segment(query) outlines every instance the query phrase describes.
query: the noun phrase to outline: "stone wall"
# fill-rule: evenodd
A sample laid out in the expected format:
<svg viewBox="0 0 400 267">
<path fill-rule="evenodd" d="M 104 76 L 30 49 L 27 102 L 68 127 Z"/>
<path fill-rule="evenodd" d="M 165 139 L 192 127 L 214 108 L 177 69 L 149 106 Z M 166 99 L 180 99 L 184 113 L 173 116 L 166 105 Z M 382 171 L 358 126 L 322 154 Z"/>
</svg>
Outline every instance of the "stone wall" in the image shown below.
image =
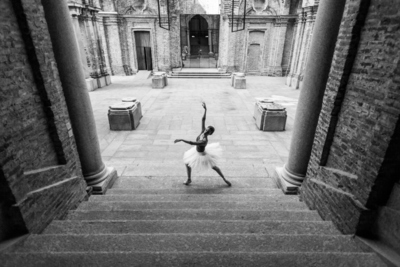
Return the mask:
<svg viewBox="0 0 400 267">
<path fill-rule="evenodd" d="M 353 233 L 371 227 L 365 222 L 372 222 L 378 206 L 385 205 L 393 185 L 399 178 L 398 168 L 400 161 L 398 154 L 399 145 L 398 130 L 395 130 L 399 122 L 400 106 L 399 76 L 400 70 L 400 45 L 398 41 L 400 37 L 400 3 L 382 0 L 372 0 L 370 6 L 367 0 L 347 1 L 342 20 L 316 133 L 306 178 L 301 190 L 302 199 L 313 209 L 317 209 L 324 219 L 332 220 L 343 233 Z M 399 235 L 398 229 L 392 229 L 391 235 Z M 400 205 L 398 198 L 396 205 Z"/>
<path fill-rule="evenodd" d="M 106 43 L 103 22 L 102 18 L 97 16 L 101 6 L 99 1 L 73 0 L 68 0 L 68 4 L 74 27 L 76 38 L 80 52 L 80 56 L 82 60 L 82 67 L 84 71 L 88 90 L 91 91 L 105 86 L 111 83 L 109 77 L 108 69 L 109 63 L 107 58 L 108 52 L 106 49 Z"/>
<path fill-rule="evenodd" d="M 0 92 L 0 231 L 0 241 L 25 232 L 37 233 L 44 229 L 53 219 L 60 218 L 70 209 L 76 206 L 86 195 L 86 184 L 83 179 L 67 109 L 56 64 L 52 50 L 52 46 L 40 0 L 14 0 L 12 1 L 0 1 L 0 8 L 4 13 L 0 19 L 0 78 L 2 86 Z"/>
<path fill-rule="evenodd" d="M 243 5 L 244 1 L 238 2 L 234 8 L 236 16 L 242 15 L 244 8 L 246 9 L 246 23 L 243 31 L 231 32 L 232 22 L 232 1 L 226 0 L 222 2 L 221 24 L 219 48 L 220 52 L 220 56 L 218 64 L 219 68 L 229 71 L 237 71 L 244 72 L 255 75 L 282 76 L 286 70 L 290 56 L 293 36 L 294 15 L 290 13 L 293 8 L 291 7 L 295 1 L 286 1 L 284 5 L 279 1 L 266 1 L 261 5 L 255 5 L 253 1 L 247 1 L 246 8 Z M 263 40 L 252 40 L 251 36 L 257 32 L 263 33 Z"/>
<path fill-rule="evenodd" d="M 310 51 L 311 39 L 317 12 L 318 6 L 318 2 L 312 1 L 304 1 L 301 3 L 300 1 L 297 11 L 297 16 L 296 21 L 294 27 L 294 41 L 292 45 L 290 59 L 288 68 L 289 69 L 285 71 L 288 72 L 287 76 L 287 80 L 286 84 L 297 89 L 301 86 L 308 56 L 314 52 Z"/>
<path fill-rule="evenodd" d="M 213 19 L 219 12 L 218 1 L 185 1 L 181 0 L 171 1 L 169 6 L 170 14 L 170 31 L 159 28 L 157 0 L 128 0 L 118 1 L 104 0 L 100 3 L 104 11 L 99 13 L 102 18 L 107 48 L 105 53 L 108 57 L 109 68 L 113 75 L 129 75 L 126 69 L 130 68 L 134 74 L 138 71 L 137 56 L 134 38 L 134 31 L 148 31 L 151 35 L 153 63 L 153 70 L 168 71 L 181 65 L 181 49 L 185 44 L 181 44 L 182 16 L 200 14 L 206 18 L 209 23 L 215 24 Z M 290 56 L 292 52 L 295 16 L 296 10 L 293 6 L 298 6 L 299 0 L 287 1 L 265 1 L 263 5 L 257 6 L 254 1 L 247 1 L 246 8 L 243 1 L 237 1 L 236 11 L 247 10 L 247 20 L 244 31 L 236 32 L 231 32 L 231 0 L 222 0 L 221 5 L 221 15 L 217 25 L 212 25 L 213 29 L 219 28 L 218 38 L 214 38 L 213 48 L 218 42 L 218 67 L 228 71 L 241 71 L 256 75 L 282 76 L 289 67 Z M 255 31 L 264 31 L 264 40 L 258 44 L 249 44 L 249 35 Z M 252 64 L 251 54 L 256 45 L 260 51 L 260 62 L 257 69 L 247 67 Z M 165 6 L 161 6 L 162 14 L 165 14 Z"/>
</svg>

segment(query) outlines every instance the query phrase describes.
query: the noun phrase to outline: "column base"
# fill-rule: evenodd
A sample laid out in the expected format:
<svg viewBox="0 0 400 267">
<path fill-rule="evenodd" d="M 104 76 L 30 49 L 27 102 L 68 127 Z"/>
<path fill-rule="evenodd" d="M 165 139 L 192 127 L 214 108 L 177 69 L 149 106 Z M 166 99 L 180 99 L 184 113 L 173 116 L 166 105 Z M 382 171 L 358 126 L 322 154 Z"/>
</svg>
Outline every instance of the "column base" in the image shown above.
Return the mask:
<svg viewBox="0 0 400 267">
<path fill-rule="evenodd" d="M 96 78 L 97 80 L 98 88 L 101 88 L 107 85 L 106 83 L 106 79 L 105 76 L 100 77 Z"/>
<path fill-rule="evenodd" d="M 87 78 L 86 80 L 85 78 L 86 86 L 87 90 L 89 91 L 93 91 L 98 88 L 98 85 L 97 80 L 96 80 L 92 78 Z"/>
<path fill-rule="evenodd" d="M 298 191 L 301 185 L 301 184 L 302 183 L 297 180 L 302 180 L 305 178 L 299 176 L 293 177 L 292 178 L 293 174 L 288 173 L 285 168 L 286 167 L 275 167 L 275 172 L 272 178 L 278 187 L 279 188 L 286 194 L 298 194 Z"/>
<path fill-rule="evenodd" d="M 110 85 L 111 83 L 111 77 L 108 73 L 105 77 L 106 85 Z"/>
<path fill-rule="evenodd" d="M 107 171 L 105 175 L 108 176 L 102 182 L 95 184 L 90 185 L 93 189 L 92 194 L 95 194 L 100 195 L 105 194 L 109 187 L 110 188 L 111 188 L 118 177 L 117 171 L 112 167 L 106 167 Z"/>
</svg>

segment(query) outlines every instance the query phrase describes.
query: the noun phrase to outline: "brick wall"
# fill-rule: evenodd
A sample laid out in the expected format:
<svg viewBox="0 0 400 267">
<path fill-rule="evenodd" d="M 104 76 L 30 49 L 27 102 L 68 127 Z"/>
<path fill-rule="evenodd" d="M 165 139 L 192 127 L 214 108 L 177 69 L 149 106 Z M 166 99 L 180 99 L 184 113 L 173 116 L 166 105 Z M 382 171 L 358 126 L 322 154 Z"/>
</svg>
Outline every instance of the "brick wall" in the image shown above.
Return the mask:
<svg viewBox="0 0 400 267">
<path fill-rule="evenodd" d="M 85 190 L 86 186 L 82 176 L 74 139 L 61 86 L 44 15 L 40 0 L 0 1 L 0 7 L 4 14 L 0 19 L 0 77 L 1 81 L 0 100 L 0 156 L 1 212 L 4 216 L 0 220 L 2 225 L 9 225 L 12 220 L 16 219 L 21 226 L 17 229 L 7 229 L 11 235 L 26 231 L 34 233 L 39 232 L 54 218 L 58 218 L 84 198 L 86 194 Z M 0 240 L 10 237 L 3 232 L 0 236 Z"/>
<path fill-rule="evenodd" d="M 315 137 L 306 179 L 302 187 L 301 195 L 310 207 L 319 211 L 323 218 L 333 220 L 343 233 L 355 233 L 359 225 L 361 215 L 370 214 L 376 207 L 377 203 L 373 198 L 374 194 L 383 194 L 376 186 L 389 147 L 400 112 L 399 70 L 400 30 L 400 3 L 386 0 L 372 0 L 369 7 L 369 1 L 358 0 L 356 1 L 347 1 L 341 25 Z"/>
</svg>

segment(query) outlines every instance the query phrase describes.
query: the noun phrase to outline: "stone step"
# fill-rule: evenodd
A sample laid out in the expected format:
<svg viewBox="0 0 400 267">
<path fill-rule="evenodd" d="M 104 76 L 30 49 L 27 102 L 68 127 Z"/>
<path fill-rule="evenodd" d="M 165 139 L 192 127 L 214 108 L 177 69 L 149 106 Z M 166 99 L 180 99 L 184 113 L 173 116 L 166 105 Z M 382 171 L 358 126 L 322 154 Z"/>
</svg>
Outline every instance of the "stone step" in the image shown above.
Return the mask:
<svg viewBox="0 0 400 267">
<path fill-rule="evenodd" d="M 187 71 L 183 72 L 182 71 L 178 72 L 172 72 L 171 75 L 190 75 L 197 74 L 214 75 L 224 75 L 231 76 L 231 74 L 229 73 L 213 72 L 202 72 L 190 71 L 192 72 Z"/>
<path fill-rule="evenodd" d="M 210 188 L 199 188 L 190 186 L 186 186 L 181 188 L 173 188 L 167 189 L 163 188 L 157 189 L 132 189 L 112 188 L 107 190 L 107 195 L 133 195 L 146 194 L 161 195 L 170 194 L 168 195 L 177 194 L 187 194 L 191 195 L 200 194 L 218 194 L 223 195 L 227 194 L 248 195 L 261 195 L 270 196 L 281 195 L 283 194 L 281 189 L 263 188 L 234 188 L 230 187 Z"/>
<path fill-rule="evenodd" d="M 238 195 L 234 194 L 165 194 L 161 195 L 153 194 L 124 195 L 114 195 L 109 194 L 105 195 L 94 195 L 90 197 L 89 202 L 98 202 L 109 201 L 120 202 L 124 201 L 135 202 L 145 202 L 149 201 L 166 202 L 182 201 L 187 202 L 251 202 L 261 202 L 270 204 L 270 203 L 294 201 L 295 203 L 299 199 L 297 195 L 282 195 L 284 194 L 276 195 L 246 195 L 242 194 Z"/>
<path fill-rule="evenodd" d="M 187 79 L 231 79 L 231 77 L 229 76 L 212 76 L 204 75 L 206 76 L 200 75 L 187 76 L 189 75 L 182 76 L 178 75 L 179 76 L 173 75 L 175 76 L 168 76 L 168 78 L 172 78 Z"/>
<path fill-rule="evenodd" d="M 231 74 L 223 73 L 212 73 L 200 72 L 202 73 L 194 72 L 181 72 L 177 73 L 172 73 L 169 77 L 186 76 L 222 76 L 231 77 Z"/>
<path fill-rule="evenodd" d="M 128 252 L 133 251 L 138 252 L 157 251 L 164 252 L 168 251 L 195 252 L 361 252 L 354 241 L 351 236 L 339 235 L 275 235 L 253 234 L 92 234 L 90 235 L 84 234 L 82 235 L 32 235 L 22 242 L 16 250 L 16 252 L 121 252 Z"/>
<path fill-rule="evenodd" d="M 92 252 L 80 253 L 69 252 L 57 253 L 13 253 L 2 255 L 4 263 L 3 267 L 17 267 L 22 266 L 26 267 L 37 266 L 101 266 L 107 267 L 112 266 L 127 266 L 131 267 L 154 266 L 172 267 L 179 266 L 208 266 L 235 267 L 252 266 L 275 267 L 289 266 L 292 267 L 319 266 L 330 267 L 345 266 L 382 267 L 386 266 L 376 255 L 369 253 L 317 252 L 260 252 L 262 253 L 242 252 Z"/>
<path fill-rule="evenodd" d="M 378 257 L 371 253 L 302 252 L 269 252 L 255 253 L 249 252 L 245 253 L 241 252 L 136 252 L 99 252 L 75 253 L 71 252 L 63 253 L 51 253 L 16 253 L 1 255 L 4 262 L 4 267 L 15 267 L 23 266 L 27 267 L 36 266 L 108 266 L 127 266 L 132 267 L 141 266 L 161 266 L 165 267 L 186 266 L 208 266 L 235 267 L 252 266 L 275 267 L 289 266 L 293 267 L 316 266 L 332 267 L 343 266 L 381 267 L 386 266 Z"/>
<path fill-rule="evenodd" d="M 255 188 L 266 189 L 277 188 L 274 182 L 271 178 L 262 177 L 256 178 L 229 178 L 229 180 L 232 184 L 232 187 L 227 187 L 227 186 L 220 177 L 192 177 L 192 182 L 188 187 L 183 184 L 186 181 L 187 177 L 183 176 L 131 176 L 133 177 L 123 176 L 118 178 L 114 184 L 113 188 L 121 188 L 126 189 L 130 188 L 135 189 L 174 189 L 178 188 L 183 189 L 189 188 L 198 189 L 207 189 L 230 190 L 231 188 Z"/>
<path fill-rule="evenodd" d="M 260 220 L 283 221 L 323 221 L 316 211 L 303 210 L 293 211 L 284 211 L 280 210 L 276 211 L 260 210 L 230 210 L 200 209 L 159 209 L 137 210 L 119 210 L 114 209 L 105 211 L 97 210 L 75 210 L 68 213 L 67 219 L 70 220 Z"/>
<path fill-rule="evenodd" d="M 257 202 L 235 201 L 204 201 L 200 202 L 192 201 L 138 201 L 134 202 L 130 201 L 91 201 L 81 203 L 77 210 L 93 210 L 102 211 L 125 210 L 161 209 L 190 209 L 194 210 L 203 209 L 226 210 L 232 209 L 235 210 L 255 210 L 259 211 L 264 210 L 284 210 L 288 211 L 303 210 L 308 210 L 308 207 L 302 202 L 285 201 L 277 202 Z"/>
<path fill-rule="evenodd" d="M 331 222 L 319 221 L 299 221 L 295 222 L 289 221 L 260 221 L 226 220 L 217 221 L 211 220 L 147 220 L 127 221 L 129 220 L 96 221 L 90 220 L 86 221 L 56 220 L 49 225 L 44 232 L 44 234 L 123 234 L 146 233 L 222 233 L 263 234 L 273 235 L 280 234 L 304 234 L 333 235 L 341 233 L 335 228 Z"/>
</svg>

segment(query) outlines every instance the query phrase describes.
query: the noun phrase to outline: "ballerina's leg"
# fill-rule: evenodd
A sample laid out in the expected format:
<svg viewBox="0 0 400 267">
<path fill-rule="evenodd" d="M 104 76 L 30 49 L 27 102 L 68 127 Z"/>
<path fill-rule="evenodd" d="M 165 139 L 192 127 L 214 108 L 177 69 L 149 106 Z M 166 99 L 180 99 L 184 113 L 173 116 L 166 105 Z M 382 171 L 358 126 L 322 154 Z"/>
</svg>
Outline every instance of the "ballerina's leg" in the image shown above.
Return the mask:
<svg viewBox="0 0 400 267">
<path fill-rule="evenodd" d="M 188 185 L 191 183 L 191 168 L 188 164 L 184 165 L 186 166 L 187 174 L 188 178 L 186 182 L 183 184 Z"/>
<path fill-rule="evenodd" d="M 219 167 L 215 166 L 211 168 L 216 171 L 221 177 L 228 186 L 231 186 L 231 183 L 227 180 L 225 179 L 224 174 L 223 176 L 221 169 L 220 171 Z"/>
</svg>

